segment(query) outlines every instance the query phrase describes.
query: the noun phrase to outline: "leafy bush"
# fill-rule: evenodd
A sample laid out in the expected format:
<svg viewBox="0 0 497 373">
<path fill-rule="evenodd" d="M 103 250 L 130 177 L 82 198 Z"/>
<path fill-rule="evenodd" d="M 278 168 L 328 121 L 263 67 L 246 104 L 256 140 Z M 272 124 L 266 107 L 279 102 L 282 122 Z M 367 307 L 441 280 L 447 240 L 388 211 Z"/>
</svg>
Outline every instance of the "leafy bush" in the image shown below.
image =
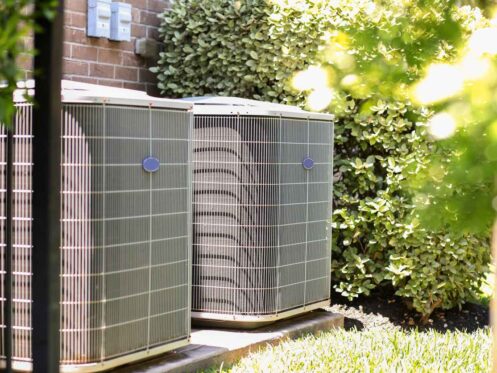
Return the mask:
<svg viewBox="0 0 497 373">
<path fill-rule="evenodd" d="M 0 123 L 10 121 L 15 111 L 12 101 L 13 93 L 17 86 L 17 83 L 22 76 L 22 72 L 17 65 L 17 58 L 24 50 L 23 43 L 24 39 L 28 34 L 32 24 L 31 20 L 22 9 L 32 4 L 32 0 L 21 0 L 19 1 L 4 1 L 0 3 L 0 82 L 4 83 L 5 87 L 0 88 Z"/>
<path fill-rule="evenodd" d="M 175 2 L 171 11 L 162 14 L 162 24 L 159 30 L 166 45 L 156 70 L 159 82 L 158 86 L 165 95 L 179 97 L 210 94 L 228 95 L 275 101 L 295 103 L 300 96 L 296 97 L 288 83 L 289 78 L 297 71 L 304 69 L 310 63 L 315 60 L 316 54 L 323 42 L 325 20 L 329 15 L 329 11 L 319 2 L 310 1 L 302 2 L 303 6 L 299 8 L 281 6 L 265 0 L 248 0 L 244 1 L 222 0 L 203 1 L 199 0 L 183 0 Z"/>
<path fill-rule="evenodd" d="M 427 316 L 437 307 L 450 308 L 472 298 L 477 290 L 489 259 L 488 243 L 478 236 L 450 235 L 442 229 L 430 230 L 420 227 L 413 209 L 412 195 L 406 185 L 406 180 L 425 169 L 431 153 L 438 151 L 426 136 L 424 124 L 430 113 L 424 110 L 416 110 L 407 103 L 393 100 L 392 95 L 381 98 L 380 93 L 361 95 L 360 84 L 350 96 L 336 97 L 331 108 L 340 115 L 336 128 L 333 255 L 332 272 L 337 290 L 349 298 L 368 293 L 375 287 L 392 284 L 397 288 L 397 294 L 406 297 L 418 311 Z M 165 47 L 156 69 L 162 93 L 171 96 L 183 96 L 213 94 L 239 96 L 301 105 L 305 104 L 305 92 L 298 91 L 289 83 L 294 74 L 308 66 L 326 61 L 346 73 L 347 65 L 375 61 L 375 53 L 391 54 L 397 63 L 412 64 L 411 74 L 417 74 L 417 60 L 408 61 L 399 50 L 370 47 L 356 50 L 347 56 L 338 50 L 339 43 L 347 43 L 347 37 L 364 38 L 371 23 L 385 27 L 412 22 L 410 39 L 429 43 L 431 39 L 418 37 L 428 22 L 438 22 L 436 6 L 432 4 L 434 12 L 426 17 L 422 14 L 379 14 L 371 9 L 372 1 L 364 0 L 352 3 L 346 1 L 302 0 L 296 2 L 255 0 L 238 1 L 228 0 L 177 0 L 170 11 L 163 14 L 160 31 Z M 481 15 L 467 8 L 452 11 L 462 32 L 478 24 Z M 439 44 L 427 49 L 431 59 L 444 58 L 450 55 L 451 45 L 441 38 Z M 441 2 L 445 12 L 447 2 Z M 398 3 L 394 9 L 403 9 Z"/>
<path fill-rule="evenodd" d="M 13 93 L 17 87 L 17 83 L 23 78 L 24 72 L 18 65 L 18 59 L 22 54 L 33 53 L 26 47 L 26 39 L 35 28 L 37 19 L 45 18 L 52 19 L 55 15 L 55 10 L 58 2 L 55 0 L 43 0 L 38 2 L 38 12 L 34 12 L 34 0 L 2 0 L 0 3 L 0 82 L 3 86 L 0 89 L 0 123 L 11 123 L 15 110 L 13 102 Z"/>
<path fill-rule="evenodd" d="M 369 293 L 374 287 L 390 282 L 398 289 L 397 294 L 410 299 L 417 310 L 427 317 L 437 307 L 450 308 L 466 300 L 475 299 L 489 261 L 489 250 L 487 241 L 483 238 L 468 234 L 452 235 L 439 229 L 430 231 L 420 225 L 416 217 L 411 196 L 405 182 L 427 168 L 431 151 L 442 152 L 427 140 L 425 122 L 430 113 L 425 111 L 417 111 L 405 103 L 388 103 L 374 98 L 363 102 L 350 100 L 344 116 L 336 129 L 336 145 L 338 150 L 334 160 L 338 179 L 335 185 L 334 236 L 332 272 L 338 283 L 335 288 L 344 295 L 349 297 Z"/>
</svg>

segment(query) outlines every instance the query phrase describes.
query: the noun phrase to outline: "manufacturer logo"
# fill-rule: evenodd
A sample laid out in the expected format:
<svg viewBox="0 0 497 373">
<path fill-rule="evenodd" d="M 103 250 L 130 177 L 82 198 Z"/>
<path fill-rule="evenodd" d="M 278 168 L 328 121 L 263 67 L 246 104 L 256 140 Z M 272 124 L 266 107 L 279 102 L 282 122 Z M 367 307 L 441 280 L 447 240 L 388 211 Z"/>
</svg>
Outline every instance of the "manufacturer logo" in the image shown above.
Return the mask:
<svg viewBox="0 0 497 373">
<path fill-rule="evenodd" d="M 304 158 L 302 162 L 302 165 L 306 170 L 310 170 L 314 168 L 315 163 L 313 159 L 307 156 L 307 157 Z"/>
<path fill-rule="evenodd" d="M 158 171 L 160 167 L 160 162 L 158 158 L 150 156 L 142 160 L 142 166 L 145 171 L 150 173 L 154 173 Z"/>
</svg>

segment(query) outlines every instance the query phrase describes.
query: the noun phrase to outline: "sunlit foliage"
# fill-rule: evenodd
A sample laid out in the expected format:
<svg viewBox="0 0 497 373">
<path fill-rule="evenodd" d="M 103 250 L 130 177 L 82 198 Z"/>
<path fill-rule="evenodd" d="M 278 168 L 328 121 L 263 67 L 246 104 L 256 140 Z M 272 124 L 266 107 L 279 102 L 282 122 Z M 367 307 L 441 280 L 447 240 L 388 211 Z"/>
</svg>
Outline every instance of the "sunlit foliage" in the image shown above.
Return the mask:
<svg viewBox="0 0 497 373">
<path fill-rule="evenodd" d="M 13 103 L 13 93 L 17 86 L 17 84 L 25 75 L 18 63 L 21 55 L 33 55 L 34 51 L 27 48 L 27 38 L 35 29 L 37 17 L 53 18 L 55 14 L 54 11 L 58 1 L 56 0 L 42 0 L 38 1 L 38 6 L 39 12 L 34 13 L 34 0 L 2 0 L 0 3 L 0 123 L 10 123 L 15 110 Z"/>
<path fill-rule="evenodd" d="M 458 87 L 448 94 L 442 95 L 434 102 L 416 88 L 423 85 L 431 86 L 436 79 L 430 73 L 431 65 L 421 81 L 414 88 L 414 99 L 420 102 L 436 104 L 433 108 L 446 118 L 443 131 L 447 133 L 440 145 L 451 151 L 454 156 L 449 159 L 435 156 L 426 172 L 414 181 L 414 186 L 420 188 L 419 206 L 425 221 L 435 221 L 437 225 L 448 225 L 459 231 L 485 231 L 496 217 L 497 207 L 497 50 L 495 43 L 497 36 L 497 18 L 494 18 L 489 26 L 475 31 L 464 46 L 462 46 L 456 59 L 447 67 L 454 71 L 454 79 L 459 81 Z"/>
<path fill-rule="evenodd" d="M 372 1 L 339 2 L 343 8 L 358 6 L 358 13 L 368 14 L 368 23 L 360 27 L 347 27 L 335 32 L 325 51 L 326 57 L 322 64 L 335 78 L 328 87 L 336 93 L 330 101 L 330 107 L 338 107 L 343 97 L 366 98 L 380 95 L 386 99 L 411 100 L 420 107 L 429 106 L 437 113 L 428 123 L 428 131 L 432 138 L 440 141 L 437 145 L 443 152 L 435 152 L 428 167 L 415 178 L 411 178 L 412 186 L 419 192 L 415 199 L 419 208 L 420 218 L 430 227 L 440 229 L 450 228 L 457 232 L 487 232 L 497 213 L 497 137 L 495 133 L 497 114 L 497 46 L 497 18 L 487 19 L 480 13 L 467 7 L 457 8 L 458 3 L 450 1 L 397 0 L 392 2 Z M 344 55 L 351 56 L 346 64 L 340 62 Z M 313 97 L 310 89 L 308 96 Z"/>
</svg>

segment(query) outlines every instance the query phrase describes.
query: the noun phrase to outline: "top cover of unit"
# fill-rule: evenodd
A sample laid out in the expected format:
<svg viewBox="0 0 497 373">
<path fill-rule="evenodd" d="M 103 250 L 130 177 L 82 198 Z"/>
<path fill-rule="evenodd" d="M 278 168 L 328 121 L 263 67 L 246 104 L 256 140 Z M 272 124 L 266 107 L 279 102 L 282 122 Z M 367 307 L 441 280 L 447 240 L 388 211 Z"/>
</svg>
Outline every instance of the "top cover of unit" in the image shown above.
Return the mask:
<svg viewBox="0 0 497 373">
<path fill-rule="evenodd" d="M 193 104 L 180 100 L 160 98 L 147 95 L 146 92 L 129 89 L 103 86 L 67 80 L 61 80 L 61 100 L 65 103 L 83 103 L 108 104 L 130 106 L 140 106 L 175 109 L 182 110 L 188 110 L 192 108 Z M 24 82 L 20 82 L 17 89 L 14 94 L 14 101 L 18 103 L 26 102 L 25 97 L 26 93 L 32 97 L 34 94 L 34 80 L 29 80 Z"/>
<path fill-rule="evenodd" d="M 183 101 L 194 103 L 194 114 L 199 115 L 239 115 L 280 117 L 300 118 L 329 121 L 334 119 L 334 116 L 330 114 L 305 111 L 295 106 L 273 103 L 235 97 L 213 96 L 202 96 L 200 97 L 194 97 L 184 98 Z"/>
</svg>

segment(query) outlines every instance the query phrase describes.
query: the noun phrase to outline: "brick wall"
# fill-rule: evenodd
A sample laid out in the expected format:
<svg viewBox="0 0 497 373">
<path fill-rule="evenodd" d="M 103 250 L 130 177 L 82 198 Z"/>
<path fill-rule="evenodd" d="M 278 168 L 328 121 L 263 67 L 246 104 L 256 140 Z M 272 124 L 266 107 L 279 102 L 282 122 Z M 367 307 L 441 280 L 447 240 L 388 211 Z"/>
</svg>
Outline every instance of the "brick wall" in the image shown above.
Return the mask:
<svg viewBox="0 0 497 373">
<path fill-rule="evenodd" d="M 169 0 L 119 0 L 132 5 L 132 15 L 131 42 L 117 42 L 102 38 L 86 37 L 87 13 L 87 0 L 65 0 L 65 26 L 63 74 L 64 79 L 111 86 L 143 90 L 151 94 L 157 94 L 156 81 L 155 76 L 147 69 L 155 65 L 155 61 L 145 59 L 135 54 L 135 39 L 140 38 L 152 38 L 157 39 L 157 29 L 159 21 L 156 15 L 169 7 Z"/>
</svg>

